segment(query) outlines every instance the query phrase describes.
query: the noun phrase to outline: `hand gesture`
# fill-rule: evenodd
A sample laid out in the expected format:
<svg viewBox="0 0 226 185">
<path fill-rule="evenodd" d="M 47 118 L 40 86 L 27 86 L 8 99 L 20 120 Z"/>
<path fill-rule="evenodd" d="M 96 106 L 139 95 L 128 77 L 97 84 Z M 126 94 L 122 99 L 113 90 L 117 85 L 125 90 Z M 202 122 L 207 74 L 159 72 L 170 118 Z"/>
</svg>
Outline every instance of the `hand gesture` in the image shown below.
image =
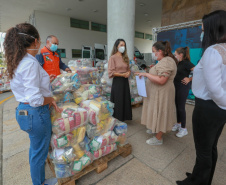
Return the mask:
<svg viewBox="0 0 226 185">
<path fill-rule="evenodd" d="M 68 73 L 72 73 L 71 69 L 70 68 L 66 68 L 65 71 Z"/>
<path fill-rule="evenodd" d="M 61 110 L 57 105 L 55 100 L 53 100 L 49 105 L 49 109 L 52 105 L 56 111 L 60 113 L 62 112 L 62 108 Z"/>
<path fill-rule="evenodd" d="M 187 85 L 190 81 L 191 80 L 187 77 L 185 77 L 181 82 L 182 84 Z"/>
<path fill-rule="evenodd" d="M 52 82 L 56 77 L 56 75 L 52 75 L 54 74 L 50 75 L 50 82 Z"/>
<path fill-rule="evenodd" d="M 127 78 L 130 76 L 130 71 L 129 71 L 125 73 L 124 77 Z"/>
</svg>

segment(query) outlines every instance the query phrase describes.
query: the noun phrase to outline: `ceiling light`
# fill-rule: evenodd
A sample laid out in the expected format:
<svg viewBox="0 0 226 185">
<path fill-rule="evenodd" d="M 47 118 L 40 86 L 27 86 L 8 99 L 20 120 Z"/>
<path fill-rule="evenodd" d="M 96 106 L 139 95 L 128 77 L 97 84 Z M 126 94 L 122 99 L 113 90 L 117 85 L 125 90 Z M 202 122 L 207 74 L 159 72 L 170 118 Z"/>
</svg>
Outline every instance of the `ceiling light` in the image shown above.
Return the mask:
<svg viewBox="0 0 226 185">
<path fill-rule="evenodd" d="M 148 14 L 146 13 L 143 15 L 148 16 Z"/>
<path fill-rule="evenodd" d="M 150 20 L 145 21 L 150 23 L 152 21 Z"/>
<path fill-rule="evenodd" d="M 145 6 L 145 4 L 144 3 L 140 3 L 140 6 Z"/>
</svg>

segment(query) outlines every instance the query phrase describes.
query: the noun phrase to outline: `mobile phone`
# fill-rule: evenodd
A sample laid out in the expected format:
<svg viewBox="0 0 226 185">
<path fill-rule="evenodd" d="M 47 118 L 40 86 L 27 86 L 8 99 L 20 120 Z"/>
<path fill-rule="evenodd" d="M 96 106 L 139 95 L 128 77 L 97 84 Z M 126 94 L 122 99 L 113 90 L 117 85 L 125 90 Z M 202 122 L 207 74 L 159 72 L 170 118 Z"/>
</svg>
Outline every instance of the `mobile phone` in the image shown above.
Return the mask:
<svg viewBox="0 0 226 185">
<path fill-rule="evenodd" d="M 27 116 L 28 115 L 28 111 L 24 110 L 20 110 L 19 113 L 19 115 L 22 115 Z"/>
</svg>

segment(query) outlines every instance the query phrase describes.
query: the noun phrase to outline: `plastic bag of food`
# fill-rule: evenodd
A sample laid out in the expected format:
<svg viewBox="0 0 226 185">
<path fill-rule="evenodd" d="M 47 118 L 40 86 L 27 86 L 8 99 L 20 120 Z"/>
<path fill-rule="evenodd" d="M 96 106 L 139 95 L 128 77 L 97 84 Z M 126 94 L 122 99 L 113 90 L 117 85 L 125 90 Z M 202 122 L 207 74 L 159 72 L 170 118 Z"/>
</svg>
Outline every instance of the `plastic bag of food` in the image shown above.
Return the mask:
<svg viewBox="0 0 226 185">
<path fill-rule="evenodd" d="M 75 103 L 78 104 L 80 104 L 82 101 L 89 100 L 99 97 L 102 95 L 102 87 L 97 85 L 91 84 L 92 85 L 87 84 L 86 85 L 82 85 L 78 90 L 73 93 L 75 99 Z"/>
<path fill-rule="evenodd" d="M 95 160 L 101 157 L 109 154 L 117 149 L 116 143 L 113 144 L 105 146 L 102 148 L 96 151 L 91 151 L 91 152 L 93 155 L 93 159 Z"/>
<path fill-rule="evenodd" d="M 112 86 L 113 78 L 109 78 L 108 72 L 106 69 L 103 74 L 103 75 L 100 80 L 101 84 L 105 85 Z M 105 65 L 107 65 L 106 63 Z"/>
<path fill-rule="evenodd" d="M 114 131 L 116 135 L 120 135 L 124 133 L 126 134 L 127 132 L 127 124 L 123 122 L 120 122 L 116 123 L 116 124 L 114 128 Z"/>
<path fill-rule="evenodd" d="M 90 147 L 92 151 L 96 151 L 105 146 L 108 145 L 115 143 L 117 141 L 118 137 L 114 132 L 110 131 L 102 135 L 94 137 L 94 138 L 90 143 Z"/>
<path fill-rule="evenodd" d="M 52 124 L 52 129 L 53 133 L 59 136 L 65 134 L 66 134 L 79 127 L 86 124 L 88 120 L 88 114 L 87 110 L 83 109 L 84 108 L 79 108 L 75 109 L 67 108 L 68 109 L 64 109 L 62 113 L 62 117 L 55 120 Z"/>
<path fill-rule="evenodd" d="M 84 154 L 79 160 L 75 160 L 72 164 L 72 173 L 74 174 L 78 173 L 83 170 L 86 166 L 90 165 L 93 161 L 93 158 L 90 152 L 88 152 Z"/>
<path fill-rule="evenodd" d="M 78 89 L 81 85 L 80 80 L 78 74 L 70 73 L 65 73 L 67 74 L 62 74 L 57 76 L 51 84 L 51 87 L 53 91 L 53 94 L 60 94 L 66 92 L 71 92 Z"/>
<path fill-rule="evenodd" d="M 126 144 L 127 144 L 127 138 L 125 133 L 119 135 L 116 143 L 118 144 L 116 145 L 123 146 Z"/>
<path fill-rule="evenodd" d="M 98 101 L 91 101 L 90 103 L 89 118 L 89 122 L 93 124 L 94 125 L 95 125 L 101 121 L 102 121 L 113 115 L 113 111 L 114 105 L 112 102 L 108 101 L 96 102 Z"/>
<path fill-rule="evenodd" d="M 69 146 L 70 147 L 66 147 L 62 149 L 57 149 L 55 148 L 52 153 L 53 161 L 57 163 L 69 163 L 73 162 L 76 158 L 76 157 L 73 147 Z"/>
<path fill-rule="evenodd" d="M 96 74 L 94 73 L 98 71 L 97 68 L 89 67 L 78 67 L 80 68 L 76 68 L 75 71 L 78 75 L 80 79 L 82 85 L 83 84 L 92 84 L 94 79 L 94 82 L 97 78 L 97 76 L 93 74 Z"/>
<path fill-rule="evenodd" d="M 132 103 L 132 104 L 136 104 L 141 103 L 143 102 L 143 98 L 139 96 L 136 95 L 133 100 Z"/>
<path fill-rule="evenodd" d="M 84 100 L 86 101 L 82 101 L 79 105 L 81 107 L 89 111 L 89 107 L 90 103 L 92 100 Z"/>
<path fill-rule="evenodd" d="M 100 136 L 100 135 L 105 133 L 109 131 L 113 131 L 114 128 L 116 123 L 118 122 L 118 120 L 112 117 L 108 117 L 108 118 L 100 122 L 95 125 L 94 125 L 90 123 L 89 123 L 86 125 L 87 135 L 90 139 L 92 139 L 96 136 Z"/>
<path fill-rule="evenodd" d="M 78 110 L 76 109 L 80 107 L 76 104 L 71 102 L 72 103 L 66 103 L 62 104 L 64 103 L 59 103 L 57 104 L 58 106 L 61 110 L 62 112 L 61 112 L 61 113 L 60 113 L 56 111 L 55 110 L 52 106 L 51 109 L 51 122 L 53 123 L 56 119 L 61 118 L 62 118 L 62 113 L 63 111 L 64 113 L 65 111 L 65 110 L 69 108 L 74 110 Z"/>
<path fill-rule="evenodd" d="M 52 149 L 63 149 L 67 147 L 72 146 L 74 148 L 75 152 L 77 151 L 81 151 L 79 144 L 80 143 L 84 140 L 86 131 L 86 127 L 84 126 L 77 128 L 66 134 L 60 136 L 52 133 L 51 142 Z M 78 158 L 81 155 L 77 155 Z"/>
<path fill-rule="evenodd" d="M 73 176 L 73 174 L 71 168 L 73 162 L 70 164 L 66 164 L 62 163 L 64 164 L 59 163 L 55 163 L 54 166 L 55 166 L 55 170 L 56 178 L 66 178 L 72 176 Z"/>
</svg>

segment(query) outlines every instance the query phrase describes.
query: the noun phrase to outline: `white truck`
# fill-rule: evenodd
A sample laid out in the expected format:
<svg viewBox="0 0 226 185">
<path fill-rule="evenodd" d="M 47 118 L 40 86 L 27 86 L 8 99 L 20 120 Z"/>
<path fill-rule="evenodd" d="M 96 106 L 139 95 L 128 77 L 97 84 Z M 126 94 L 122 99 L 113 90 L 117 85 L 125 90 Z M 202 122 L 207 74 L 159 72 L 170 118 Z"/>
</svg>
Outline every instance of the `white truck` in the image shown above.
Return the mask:
<svg viewBox="0 0 226 185">
<path fill-rule="evenodd" d="M 107 60 L 107 53 L 108 53 L 107 49 L 107 45 L 100 44 L 96 44 L 95 42 L 94 46 L 94 50 L 91 46 L 83 46 L 82 49 L 82 58 L 89 58 L 93 60 L 94 66 L 95 66 L 97 62 L 105 60 Z M 134 48 L 134 58 L 133 58 L 137 64 L 141 69 L 145 69 L 147 66 L 147 64 L 145 60 L 144 59 L 144 55 L 140 53 L 140 52 L 135 46 Z"/>
</svg>

